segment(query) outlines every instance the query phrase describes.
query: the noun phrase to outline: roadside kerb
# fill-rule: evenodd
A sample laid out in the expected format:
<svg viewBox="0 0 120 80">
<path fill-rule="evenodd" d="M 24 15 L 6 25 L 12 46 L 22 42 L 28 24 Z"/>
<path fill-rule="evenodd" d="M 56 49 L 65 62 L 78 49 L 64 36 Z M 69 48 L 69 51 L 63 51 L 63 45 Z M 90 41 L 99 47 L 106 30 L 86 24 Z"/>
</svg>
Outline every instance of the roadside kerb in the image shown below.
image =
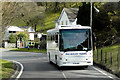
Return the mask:
<svg viewBox="0 0 120 80">
<path fill-rule="evenodd" d="M 14 80 L 12 79 L 17 80 L 18 80 L 22 74 L 23 72 L 24 67 L 23 66 L 20 62 L 12 60 L 7 60 L 12 62 L 17 65 L 15 66 L 17 67 L 15 72 L 10 78 L 10 80 Z"/>
</svg>

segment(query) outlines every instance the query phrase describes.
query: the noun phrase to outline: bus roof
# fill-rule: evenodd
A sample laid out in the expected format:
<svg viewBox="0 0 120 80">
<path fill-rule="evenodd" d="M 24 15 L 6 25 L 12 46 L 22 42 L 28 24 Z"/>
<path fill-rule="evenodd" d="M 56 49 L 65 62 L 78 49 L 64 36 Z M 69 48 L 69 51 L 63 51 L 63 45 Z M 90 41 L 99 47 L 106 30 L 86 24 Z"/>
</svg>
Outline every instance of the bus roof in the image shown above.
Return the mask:
<svg viewBox="0 0 120 80">
<path fill-rule="evenodd" d="M 61 29 L 91 29 L 91 27 L 90 26 L 86 26 L 76 25 L 59 25 L 57 28 L 51 29 L 47 31 L 47 33 L 52 32 L 58 32 L 60 28 Z"/>
</svg>

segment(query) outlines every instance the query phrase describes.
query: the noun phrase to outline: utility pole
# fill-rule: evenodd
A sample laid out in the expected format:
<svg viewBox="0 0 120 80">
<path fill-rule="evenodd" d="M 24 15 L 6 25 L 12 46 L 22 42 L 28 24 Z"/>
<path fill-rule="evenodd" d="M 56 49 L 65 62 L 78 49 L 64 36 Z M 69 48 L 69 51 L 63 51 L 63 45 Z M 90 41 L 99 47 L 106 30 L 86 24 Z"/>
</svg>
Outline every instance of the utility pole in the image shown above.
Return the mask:
<svg viewBox="0 0 120 80">
<path fill-rule="evenodd" d="M 92 0 L 90 0 L 90 26 L 92 29 Z"/>
<path fill-rule="evenodd" d="M 92 49 L 95 47 L 93 47 L 94 45 L 93 46 L 94 42 L 92 42 L 92 37 L 93 33 L 92 30 L 93 32 L 92 27 L 92 0 L 90 0 L 90 21 L 91 33 L 91 37 Z"/>
</svg>

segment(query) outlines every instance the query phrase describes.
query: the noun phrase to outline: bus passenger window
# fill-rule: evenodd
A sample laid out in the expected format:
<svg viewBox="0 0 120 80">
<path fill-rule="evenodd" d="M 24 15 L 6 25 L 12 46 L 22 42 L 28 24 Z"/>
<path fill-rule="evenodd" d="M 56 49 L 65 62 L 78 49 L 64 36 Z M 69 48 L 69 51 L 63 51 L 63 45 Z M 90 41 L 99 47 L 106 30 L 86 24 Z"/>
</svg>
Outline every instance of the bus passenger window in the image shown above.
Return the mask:
<svg viewBox="0 0 120 80">
<path fill-rule="evenodd" d="M 52 36 L 50 36 L 51 38 L 51 42 L 52 40 Z"/>
<path fill-rule="evenodd" d="M 55 35 L 55 40 L 59 41 L 58 40 L 58 35 Z"/>
<path fill-rule="evenodd" d="M 58 43 L 58 35 L 55 35 L 55 43 Z"/>
</svg>

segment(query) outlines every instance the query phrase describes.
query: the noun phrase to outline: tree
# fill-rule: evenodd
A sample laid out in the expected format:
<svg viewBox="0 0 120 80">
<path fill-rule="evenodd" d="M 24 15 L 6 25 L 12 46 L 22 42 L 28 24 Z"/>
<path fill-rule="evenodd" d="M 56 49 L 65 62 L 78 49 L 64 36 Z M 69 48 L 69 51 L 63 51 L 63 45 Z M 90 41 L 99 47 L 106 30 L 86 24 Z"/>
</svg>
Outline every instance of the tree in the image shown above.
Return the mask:
<svg viewBox="0 0 120 80">
<path fill-rule="evenodd" d="M 11 43 L 15 43 L 16 41 L 16 37 L 12 32 L 11 35 L 9 37 L 9 42 Z"/>
<path fill-rule="evenodd" d="M 44 14 L 41 13 L 39 16 L 36 16 L 28 21 L 26 24 L 30 23 L 29 24 L 29 25 L 34 26 L 35 30 L 36 31 L 38 23 L 39 24 L 41 25 L 39 26 L 44 26 L 44 18 L 45 18 Z"/>
<path fill-rule="evenodd" d="M 104 42 L 109 39 L 110 39 L 111 35 L 109 32 L 111 31 L 110 20 L 110 18 L 107 11 L 103 8 L 101 7 L 99 8 L 100 12 L 96 12 L 94 8 L 94 4 L 93 2 L 93 6 L 92 11 L 93 9 L 92 14 L 93 15 L 92 18 L 93 16 L 92 23 L 92 29 L 94 33 L 95 31 L 97 39 L 97 44 L 102 45 L 104 45 Z M 83 26 L 90 26 L 90 3 L 83 3 L 83 6 L 81 7 L 79 7 L 79 9 L 77 17 L 78 19 L 77 24 L 79 24 Z"/>
<path fill-rule="evenodd" d="M 87 3 L 83 2 L 83 6 L 81 7 L 79 7 L 79 9 L 77 17 L 78 21 L 77 19 L 77 24 L 79 24 L 83 26 L 89 26 L 90 24 L 90 4 L 85 4 Z"/>
<path fill-rule="evenodd" d="M 19 39 L 20 41 L 24 41 L 22 40 L 27 41 L 29 39 L 28 34 L 24 32 L 19 32 L 21 33 L 16 34 L 18 40 Z"/>
<path fill-rule="evenodd" d="M 93 17 L 92 15 L 93 19 L 93 23 L 92 27 L 93 25 L 93 30 L 101 30 L 107 28 L 108 25 L 109 27 L 110 23 L 110 18 L 106 10 L 103 8 L 100 9 L 100 12 L 97 13 L 94 8 L 93 6 L 92 11 L 93 9 L 92 13 Z M 86 3 L 84 2 L 82 7 L 79 7 L 79 9 L 77 17 L 78 21 L 77 19 L 77 24 L 79 24 L 83 26 L 90 26 L 90 3 Z M 94 7 L 94 4 L 93 5 Z"/>
<path fill-rule="evenodd" d="M 93 30 L 104 30 L 109 28 L 110 22 L 110 18 L 107 12 L 103 7 L 102 10 L 101 8 L 99 13 L 95 13 L 94 11 L 93 20 Z"/>
</svg>

